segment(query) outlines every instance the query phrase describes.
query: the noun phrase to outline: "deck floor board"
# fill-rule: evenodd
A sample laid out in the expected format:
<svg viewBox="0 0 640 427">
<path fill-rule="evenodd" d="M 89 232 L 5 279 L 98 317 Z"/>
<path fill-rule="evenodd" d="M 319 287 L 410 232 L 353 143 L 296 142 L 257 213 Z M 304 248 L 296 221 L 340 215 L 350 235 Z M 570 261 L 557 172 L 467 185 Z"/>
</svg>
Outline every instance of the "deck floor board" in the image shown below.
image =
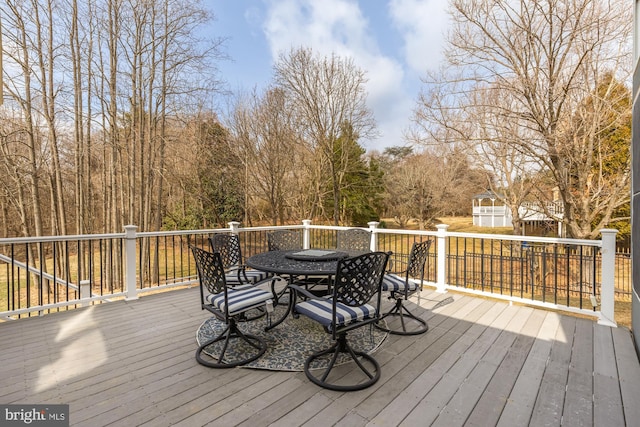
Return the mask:
<svg viewBox="0 0 640 427">
<path fill-rule="evenodd" d="M 381 379 L 370 388 L 356 392 L 341 393 L 322 389 L 311 383 L 302 372 L 279 372 L 240 368 L 219 370 L 202 367 L 195 360 L 195 332 L 208 315 L 200 309 L 197 288 L 191 288 L 145 296 L 135 301 L 118 301 L 0 324 L 0 404 L 59 403 L 70 404 L 70 423 L 74 426 L 292 426 L 413 426 L 568 425 L 621 427 L 640 417 L 637 397 L 640 392 L 640 365 L 628 330 L 599 326 L 594 321 L 498 301 L 454 293 L 442 296 L 432 289 L 424 290 L 419 301 L 413 298 L 407 306 L 429 323 L 428 333 L 409 337 L 390 335 L 374 354 L 381 366 Z M 439 300 L 451 296 L 454 301 L 431 310 Z M 349 365 L 339 367 L 346 377 L 352 374 Z"/>
</svg>

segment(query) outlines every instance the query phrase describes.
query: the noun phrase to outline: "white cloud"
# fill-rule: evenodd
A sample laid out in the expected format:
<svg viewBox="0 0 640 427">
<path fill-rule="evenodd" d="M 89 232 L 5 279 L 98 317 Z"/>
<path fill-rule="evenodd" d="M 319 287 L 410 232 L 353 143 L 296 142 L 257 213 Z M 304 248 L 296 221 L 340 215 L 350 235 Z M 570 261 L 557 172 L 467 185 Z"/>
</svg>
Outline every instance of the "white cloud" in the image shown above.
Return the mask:
<svg viewBox="0 0 640 427">
<path fill-rule="evenodd" d="M 367 33 L 367 21 L 363 16 L 357 4 L 352 1 L 342 0 L 305 1 L 293 0 L 276 1 L 270 0 L 268 4 L 267 18 L 264 27 L 265 33 L 274 58 L 282 51 L 288 51 L 291 47 L 310 46 L 315 50 L 323 54 L 329 54 L 333 52 L 343 55 L 372 47 L 372 42 Z"/>
<path fill-rule="evenodd" d="M 382 54 L 373 35 L 373 31 L 357 2 L 349 0 L 282 0 L 278 1 L 268 0 L 266 18 L 263 27 L 274 60 L 282 53 L 299 46 L 310 47 L 314 52 L 325 55 L 336 54 L 342 57 L 351 57 L 355 64 L 366 72 L 367 78 L 368 105 L 376 117 L 381 138 L 375 141 L 364 141 L 366 148 L 377 149 L 387 146 L 403 144 L 402 133 L 410 115 L 413 102 L 406 92 L 403 82 L 406 74 L 402 64 L 391 58 Z"/>
<path fill-rule="evenodd" d="M 442 54 L 441 50 L 443 45 L 444 33 L 449 24 L 449 18 L 446 12 L 447 1 L 442 0 L 391 0 L 389 4 L 389 10 L 392 20 L 404 38 L 404 55 L 406 63 L 419 75 L 424 75 L 427 70 L 437 68 L 442 59 Z"/>
</svg>

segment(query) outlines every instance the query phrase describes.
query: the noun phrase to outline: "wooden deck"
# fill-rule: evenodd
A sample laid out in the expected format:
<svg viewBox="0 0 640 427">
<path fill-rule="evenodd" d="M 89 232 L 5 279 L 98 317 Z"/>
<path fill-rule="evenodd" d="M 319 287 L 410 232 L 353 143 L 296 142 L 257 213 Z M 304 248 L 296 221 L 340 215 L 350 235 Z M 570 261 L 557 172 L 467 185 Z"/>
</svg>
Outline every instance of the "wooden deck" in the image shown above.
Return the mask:
<svg viewBox="0 0 640 427">
<path fill-rule="evenodd" d="M 363 391 L 347 393 L 332 392 L 313 385 L 302 372 L 274 372 L 242 368 L 215 370 L 199 366 L 194 359 L 196 329 L 208 315 L 200 309 L 196 287 L 66 312 L 0 324 L 0 403 L 70 404 L 70 421 L 73 426 L 197 426 L 201 425 L 286 426 L 372 425 L 439 426 L 509 426 L 530 425 L 623 426 L 640 425 L 640 365 L 627 329 L 600 326 L 590 320 L 564 316 L 557 313 L 451 293 L 456 301 L 430 311 L 414 306 L 431 325 L 428 333 L 415 337 L 390 336 L 375 354 L 383 369 L 380 382 Z M 444 296 L 425 290 L 421 303 L 428 308 Z"/>
</svg>

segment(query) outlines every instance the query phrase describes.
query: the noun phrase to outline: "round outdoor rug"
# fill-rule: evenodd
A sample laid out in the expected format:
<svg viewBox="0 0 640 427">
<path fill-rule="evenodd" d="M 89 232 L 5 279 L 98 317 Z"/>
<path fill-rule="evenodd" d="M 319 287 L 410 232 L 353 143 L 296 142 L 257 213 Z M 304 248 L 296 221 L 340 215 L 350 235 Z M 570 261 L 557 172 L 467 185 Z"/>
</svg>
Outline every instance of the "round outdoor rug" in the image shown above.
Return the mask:
<svg viewBox="0 0 640 427">
<path fill-rule="evenodd" d="M 254 361 L 242 366 L 248 368 L 288 371 L 303 371 L 305 359 L 314 352 L 330 347 L 333 342 L 330 334 L 325 331 L 319 324 L 302 315 L 297 318 L 289 315 L 282 323 L 269 331 L 263 331 L 268 322 L 266 316 L 254 321 L 244 322 L 238 322 L 239 328 L 242 332 L 258 336 L 266 342 L 267 347 L 266 354 Z M 367 325 L 348 332 L 348 341 L 354 349 L 369 353 L 374 352 L 382 343 L 389 333 L 380 330 L 371 325 Z M 196 334 L 196 340 L 198 345 L 219 335 L 225 328 L 225 324 L 214 318 L 210 318 L 202 323 Z M 226 354 L 230 360 L 236 360 L 247 351 L 247 345 L 236 340 L 230 344 Z M 274 321 L 280 318 L 285 310 L 285 303 L 277 306 L 271 316 Z M 207 355 L 216 354 L 222 343 L 214 343 L 203 350 Z M 342 354 L 338 358 L 336 365 L 350 362 L 350 358 Z M 315 370 L 323 366 L 314 366 Z"/>
</svg>

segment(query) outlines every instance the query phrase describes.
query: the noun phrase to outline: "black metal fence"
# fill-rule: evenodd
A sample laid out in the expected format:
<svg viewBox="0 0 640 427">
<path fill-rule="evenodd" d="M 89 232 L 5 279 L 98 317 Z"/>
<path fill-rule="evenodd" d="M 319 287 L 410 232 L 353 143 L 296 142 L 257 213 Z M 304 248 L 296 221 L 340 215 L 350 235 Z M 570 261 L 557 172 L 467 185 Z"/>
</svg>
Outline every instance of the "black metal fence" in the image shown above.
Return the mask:
<svg viewBox="0 0 640 427">
<path fill-rule="evenodd" d="M 113 297 L 124 293 L 124 250 L 121 236 L 102 236 L 96 237 L 81 236 L 55 239 L 25 239 L 0 244 L 0 312 L 10 312 L 17 317 L 67 309 L 76 307 L 84 297 L 88 295 Z"/>
</svg>

